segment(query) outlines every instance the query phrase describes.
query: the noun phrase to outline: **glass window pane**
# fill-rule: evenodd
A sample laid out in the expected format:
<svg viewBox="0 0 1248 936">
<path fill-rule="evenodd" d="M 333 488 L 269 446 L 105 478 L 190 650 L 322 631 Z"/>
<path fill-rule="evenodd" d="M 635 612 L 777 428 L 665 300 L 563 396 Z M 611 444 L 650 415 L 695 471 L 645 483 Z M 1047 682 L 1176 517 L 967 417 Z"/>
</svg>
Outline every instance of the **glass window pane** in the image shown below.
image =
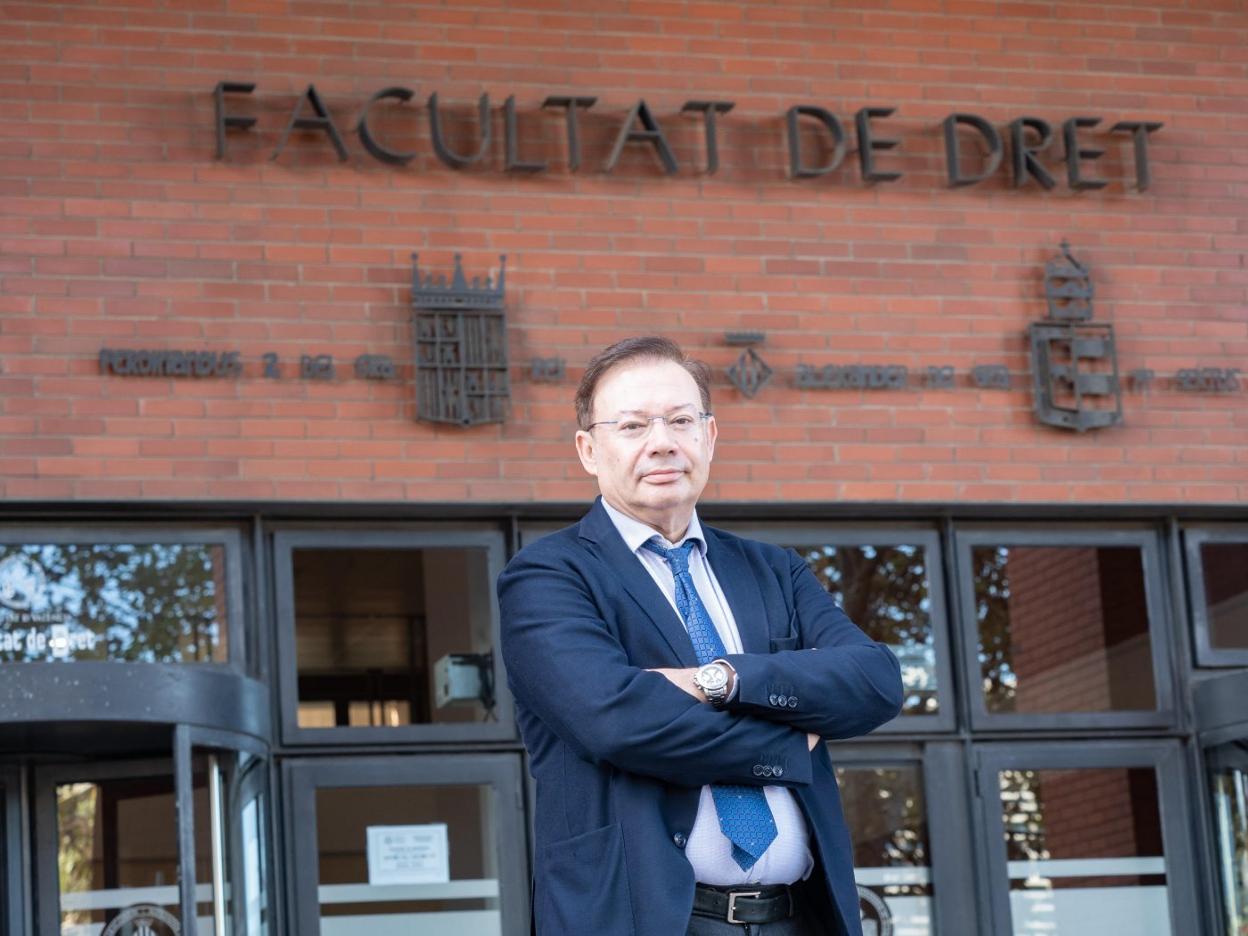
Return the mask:
<svg viewBox="0 0 1248 936">
<path fill-rule="evenodd" d="M 910 936 L 928 936 L 933 932 L 931 913 L 932 892 L 930 871 L 927 820 L 921 769 L 918 765 L 836 767 L 836 774 L 852 841 L 855 875 L 860 894 L 864 936 L 892 933 Z"/>
<path fill-rule="evenodd" d="M 492 611 L 488 553 L 484 548 L 371 549 L 308 549 L 294 550 L 295 621 L 299 703 L 298 724 L 303 728 L 346 726 L 394 726 L 424 723 L 479 722 L 493 714 Z"/>
<path fill-rule="evenodd" d="M 1013 932 L 1019 936 L 1042 932 L 1056 936 L 1100 936 L 1107 933 L 1130 933 L 1134 936 L 1163 936 L 1171 932 L 1156 775 L 1152 768 L 1094 768 L 1086 769 L 1000 770 L 999 785 L 1007 855 Z"/>
<path fill-rule="evenodd" d="M 56 786 L 61 936 L 96 936 L 112 923 L 122 932 L 143 932 L 143 926 L 158 936 L 179 932 L 180 911 L 174 782 L 171 772 L 153 776 L 67 783 Z M 196 822 L 196 881 L 210 881 L 210 844 L 205 826 Z M 202 901 L 198 924 L 201 931 L 212 932 L 211 891 L 199 885 L 197 897 Z M 194 793 L 196 814 L 207 814 L 207 791 L 202 774 L 196 777 Z"/>
<path fill-rule="evenodd" d="M 1142 556 L 1140 547 L 984 546 L 972 548 L 979 654 L 985 702 L 989 713 L 1049 713 L 1156 709 L 1156 699 Z"/>
<path fill-rule="evenodd" d="M 501 930 L 497 833 L 493 788 L 487 785 L 459 784 L 352 788 L 320 788 L 316 796 L 321 936 L 352 936 L 365 932 L 401 932 L 419 936 L 499 936 Z"/>
<path fill-rule="evenodd" d="M 1225 924 L 1224 936 L 1242 936 L 1248 932 L 1248 741 L 1217 748 L 1210 753 L 1210 774 L 1213 792 L 1213 806 L 1217 860 L 1216 872 L 1219 879 Z"/>
<path fill-rule="evenodd" d="M 225 662 L 227 658 L 225 547 L 206 544 L 132 544 L 46 545 L 0 545 L 0 662 L 51 660 L 110 660 L 173 663 Z"/>
<path fill-rule="evenodd" d="M 1201 568 L 1204 581 L 1205 602 L 1210 644 L 1214 649 L 1248 649 L 1248 543 L 1208 542 L 1200 546 Z"/>
<path fill-rule="evenodd" d="M 873 639 L 888 645 L 900 659 L 906 695 L 902 714 L 936 714 L 939 706 L 935 650 L 925 549 L 921 546 L 824 545 L 796 547 L 816 577 L 832 595 L 849 617 Z"/>
</svg>

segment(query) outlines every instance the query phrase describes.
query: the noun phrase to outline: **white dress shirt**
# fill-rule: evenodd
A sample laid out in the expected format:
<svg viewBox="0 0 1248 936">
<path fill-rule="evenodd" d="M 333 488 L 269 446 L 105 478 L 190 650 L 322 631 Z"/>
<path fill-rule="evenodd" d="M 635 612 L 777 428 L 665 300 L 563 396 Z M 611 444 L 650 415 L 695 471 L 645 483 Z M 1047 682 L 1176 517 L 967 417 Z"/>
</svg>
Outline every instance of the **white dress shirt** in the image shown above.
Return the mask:
<svg viewBox="0 0 1248 936">
<path fill-rule="evenodd" d="M 808 877 L 814 868 L 806 820 L 792 792 L 781 786 L 764 786 L 763 790 L 777 828 L 777 836 L 752 868 L 744 871 L 732 857 L 732 843 L 721 831 L 710 786 L 703 786 L 693 829 L 689 834 L 685 852 L 698 882 L 712 885 L 769 884 L 788 884 Z M 613 508 L 603 499 L 603 506 L 627 545 L 663 592 L 679 619 L 675 597 L 675 579 L 669 563 L 662 557 L 642 548 L 646 541 L 655 539 L 666 548 L 678 546 L 691 539 L 696 543 L 689 556 L 689 568 L 694 585 L 714 624 L 728 654 L 743 652 L 735 619 L 705 555 L 706 546 L 696 511 L 684 536 L 678 543 L 671 543 L 653 529 Z"/>
</svg>

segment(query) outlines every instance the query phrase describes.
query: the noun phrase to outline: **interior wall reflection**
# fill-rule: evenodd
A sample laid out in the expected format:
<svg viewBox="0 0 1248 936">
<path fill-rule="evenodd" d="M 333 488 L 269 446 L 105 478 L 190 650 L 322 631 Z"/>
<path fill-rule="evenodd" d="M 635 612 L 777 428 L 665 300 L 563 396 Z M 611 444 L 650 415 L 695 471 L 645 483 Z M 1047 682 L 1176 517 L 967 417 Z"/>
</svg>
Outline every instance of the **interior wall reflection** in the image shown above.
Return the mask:
<svg viewBox="0 0 1248 936">
<path fill-rule="evenodd" d="M 1248 649 L 1248 542 L 1205 542 L 1200 545 L 1201 570 L 1204 586 L 1205 611 L 1211 646 L 1215 649 Z"/>
<path fill-rule="evenodd" d="M 983 699 L 989 712 L 1050 713 L 1156 709 L 1157 705 L 1148 609 L 1141 550 L 1136 546 L 999 546 L 974 546 L 971 553 Z"/>
</svg>

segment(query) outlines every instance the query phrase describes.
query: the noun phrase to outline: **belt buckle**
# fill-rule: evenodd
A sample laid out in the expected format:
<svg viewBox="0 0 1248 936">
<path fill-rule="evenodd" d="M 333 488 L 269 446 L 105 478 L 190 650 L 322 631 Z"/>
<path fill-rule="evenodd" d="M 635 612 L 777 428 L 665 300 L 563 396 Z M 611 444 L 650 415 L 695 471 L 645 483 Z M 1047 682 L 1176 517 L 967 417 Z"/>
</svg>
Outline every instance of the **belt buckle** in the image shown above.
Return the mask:
<svg viewBox="0 0 1248 936">
<path fill-rule="evenodd" d="M 743 925 L 748 921 L 743 921 L 736 918 L 735 914 L 736 910 L 736 902 L 738 898 L 757 898 L 761 896 L 761 891 L 757 891 L 747 892 L 743 891 L 741 892 L 730 892 L 728 895 L 728 909 L 726 921 L 731 924 Z"/>
</svg>

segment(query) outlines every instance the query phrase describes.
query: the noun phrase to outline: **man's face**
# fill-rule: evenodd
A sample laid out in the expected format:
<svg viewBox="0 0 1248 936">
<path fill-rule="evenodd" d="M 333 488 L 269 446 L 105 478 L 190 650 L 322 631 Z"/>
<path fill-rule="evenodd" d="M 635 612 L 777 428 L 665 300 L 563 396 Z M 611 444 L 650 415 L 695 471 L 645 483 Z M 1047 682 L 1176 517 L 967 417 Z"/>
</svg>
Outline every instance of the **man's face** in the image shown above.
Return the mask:
<svg viewBox="0 0 1248 936">
<path fill-rule="evenodd" d="M 672 527 L 672 520 L 687 520 L 707 482 L 717 431 L 713 418 L 701 419 L 702 404 L 696 381 L 680 364 L 669 360 L 630 361 L 609 370 L 597 384 L 590 421 L 619 420 L 618 424 L 596 426 L 593 430 L 576 432 L 577 450 L 585 470 L 596 477 L 603 497 L 613 506 L 643 522 L 666 531 L 682 531 L 684 526 Z M 690 428 L 682 432 L 649 417 L 687 415 L 694 419 Z M 628 438 L 619 429 L 629 423 L 649 426 L 638 438 Z"/>
</svg>

